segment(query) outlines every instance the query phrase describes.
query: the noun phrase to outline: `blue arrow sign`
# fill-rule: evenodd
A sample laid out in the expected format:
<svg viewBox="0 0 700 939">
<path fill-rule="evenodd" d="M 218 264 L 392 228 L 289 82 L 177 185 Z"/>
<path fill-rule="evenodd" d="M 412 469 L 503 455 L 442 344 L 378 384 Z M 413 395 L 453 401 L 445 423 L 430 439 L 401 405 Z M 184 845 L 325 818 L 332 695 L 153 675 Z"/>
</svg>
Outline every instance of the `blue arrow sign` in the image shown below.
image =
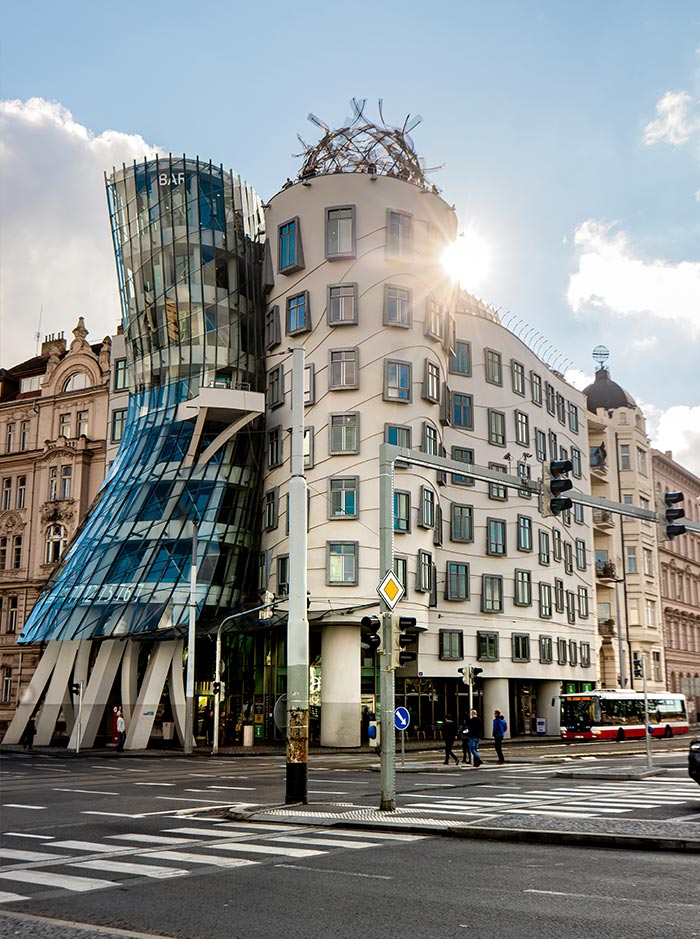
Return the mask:
<svg viewBox="0 0 700 939">
<path fill-rule="evenodd" d="M 410 723 L 410 715 L 408 710 L 404 707 L 401 706 L 396 708 L 394 716 L 394 723 L 397 730 L 404 731 L 407 729 Z"/>
</svg>

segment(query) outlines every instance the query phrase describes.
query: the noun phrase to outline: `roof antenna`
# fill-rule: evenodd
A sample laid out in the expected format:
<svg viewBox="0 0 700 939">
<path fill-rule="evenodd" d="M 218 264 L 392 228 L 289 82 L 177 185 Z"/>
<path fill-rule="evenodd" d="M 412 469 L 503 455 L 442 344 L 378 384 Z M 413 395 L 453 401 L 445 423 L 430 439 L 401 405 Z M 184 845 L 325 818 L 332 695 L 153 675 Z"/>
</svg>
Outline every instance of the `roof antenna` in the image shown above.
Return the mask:
<svg viewBox="0 0 700 939">
<path fill-rule="evenodd" d="M 37 331 L 35 335 L 36 341 L 36 348 L 35 355 L 38 357 L 40 349 L 41 326 L 43 311 L 43 302 L 40 308 L 40 312 L 38 324 Z"/>
</svg>

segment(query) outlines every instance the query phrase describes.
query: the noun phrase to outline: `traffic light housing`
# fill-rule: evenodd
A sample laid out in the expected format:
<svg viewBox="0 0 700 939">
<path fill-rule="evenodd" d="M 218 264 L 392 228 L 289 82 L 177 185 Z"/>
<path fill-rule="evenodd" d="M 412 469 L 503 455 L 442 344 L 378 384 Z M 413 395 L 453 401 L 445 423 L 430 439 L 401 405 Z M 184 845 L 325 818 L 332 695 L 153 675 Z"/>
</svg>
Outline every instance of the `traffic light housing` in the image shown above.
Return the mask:
<svg viewBox="0 0 700 939">
<path fill-rule="evenodd" d="M 217 681 L 213 683 L 213 693 L 215 696 L 220 694 L 221 690 L 221 683 Z"/>
<path fill-rule="evenodd" d="M 418 638 L 417 621 L 415 617 L 398 616 L 394 618 L 394 663 L 394 667 L 400 667 L 417 660 L 417 650 Z"/>
<path fill-rule="evenodd" d="M 574 487 L 572 481 L 563 476 L 573 470 L 573 463 L 569 460 L 551 460 L 548 464 L 542 463 L 543 477 L 542 481 L 543 487 L 540 510 L 542 517 L 549 517 L 558 516 L 561 512 L 572 508 L 573 503 L 571 499 L 561 495 Z"/>
<path fill-rule="evenodd" d="M 685 517 L 684 508 L 673 508 L 679 503 L 684 502 L 684 494 L 680 492 L 665 492 L 658 505 L 658 520 L 657 524 L 659 541 L 672 539 L 679 535 L 686 533 L 686 526 L 677 524 L 677 520 Z"/>
<path fill-rule="evenodd" d="M 79 696 L 81 692 L 81 682 L 72 682 L 70 685 L 70 690 L 73 695 Z"/>
<path fill-rule="evenodd" d="M 471 673 L 472 681 L 476 680 L 483 672 L 483 668 L 479 667 L 471 667 Z"/>
<path fill-rule="evenodd" d="M 458 671 L 462 676 L 462 681 L 466 684 L 472 685 L 475 681 L 483 672 L 483 668 L 475 666 L 469 666 L 467 667 L 459 668 Z"/>
<path fill-rule="evenodd" d="M 363 638 L 365 643 L 372 652 L 376 651 L 381 645 L 380 627 L 381 625 L 379 617 L 375 616 L 366 616 L 361 619 L 361 626 L 365 634 Z"/>
<path fill-rule="evenodd" d="M 466 667 L 462 667 L 457 670 L 461 674 L 463 683 L 469 684 L 469 678 L 470 668 Z"/>
<path fill-rule="evenodd" d="M 643 661 L 640 656 L 633 657 L 633 673 L 635 678 L 644 678 L 644 670 Z"/>
</svg>

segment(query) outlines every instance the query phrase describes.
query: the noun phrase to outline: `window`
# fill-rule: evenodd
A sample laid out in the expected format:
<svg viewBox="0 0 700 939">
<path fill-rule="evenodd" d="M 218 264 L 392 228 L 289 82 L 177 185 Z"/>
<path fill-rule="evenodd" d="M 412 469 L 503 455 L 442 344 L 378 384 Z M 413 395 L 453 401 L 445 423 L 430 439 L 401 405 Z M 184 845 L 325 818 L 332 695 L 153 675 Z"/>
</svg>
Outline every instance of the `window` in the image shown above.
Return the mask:
<svg viewBox="0 0 700 939">
<path fill-rule="evenodd" d="M 385 427 L 385 442 L 400 447 L 410 449 L 412 436 L 410 427 L 399 425 L 391 425 L 387 424 Z"/>
<path fill-rule="evenodd" d="M 637 449 L 637 468 L 639 473 L 644 476 L 647 476 L 647 465 L 646 452 L 638 447 Z"/>
<path fill-rule="evenodd" d="M 58 497 L 58 471 L 57 467 L 53 466 L 49 468 L 49 476 L 48 499 L 50 501 L 55 501 Z"/>
<path fill-rule="evenodd" d="M 473 396 L 461 393 L 452 393 L 452 426 L 470 430 L 474 430 L 473 405 Z"/>
<path fill-rule="evenodd" d="M 22 421 L 20 425 L 20 450 L 25 451 L 29 449 L 30 421 Z"/>
<path fill-rule="evenodd" d="M 410 493 L 405 491 L 396 490 L 394 493 L 394 531 L 404 533 L 410 531 Z"/>
<path fill-rule="evenodd" d="M 288 297 L 286 301 L 286 331 L 287 335 L 292 335 L 308 331 L 311 327 L 309 311 L 309 295 L 307 290 L 302 292 Z"/>
<path fill-rule="evenodd" d="M 422 550 L 418 551 L 418 573 L 416 589 L 421 592 L 431 592 L 433 584 L 433 575 L 432 557 L 430 553 Z"/>
<path fill-rule="evenodd" d="M 574 447 L 572 447 L 571 451 L 572 473 L 574 477 L 581 478 L 582 474 L 582 460 L 581 451 Z"/>
<path fill-rule="evenodd" d="M 281 364 L 268 371 L 267 380 L 266 405 L 270 409 L 277 407 L 284 403 L 284 376 L 283 365 Z"/>
<path fill-rule="evenodd" d="M 314 405 L 315 401 L 315 365 L 313 364 L 306 365 L 304 371 L 304 406 Z M 284 390 L 282 386 L 282 391 Z"/>
<path fill-rule="evenodd" d="M 282 429 L 279 425 L 268 430 L 267 439 L 267 451 L 268 467 L 271 468 L 281 465 L 283 461 L 283 452 Z"/>
<path fill-rule="evenodd" d="M 561 532 L 557 529 L 553 529 L 552 532 L 553 557 L 555 561 L 561 561 L 562 557 L 562 549 Z"/>
<path fill-rule="evenodd" d="M 411 364 L 394 360 L 385 360 L 384 367 L 384 391 L 383 396 L 384 400 L 410 403 L 412 399 L 411 388 Z"/>
<path fill-rule="evenodd" d="M 626 546 L 627 568 L 627 573 L 632 574 L 637 574 L 637 548 L 633 546 Z"/>
<path fill-rule="evenodd" d="M 279 255 L 279 261 L 278 268 L 281 273 L 289 273 L 303 268 L 303 253 L 300 232 L 299 219 L 295 218 L 286 222 L 278 227 Z"/>
<path fill-rule="evenodd" d="M 25 508 L 26 500 L 26 485 L 27 477 L 23 475 L 17 478 L 16 500 L 15 503 L 17 509 L 21 509 Z"/>
<path fill-rule="evenodd" d="M 440 400 L 440 368 L 436 363 L 426 360 L 424 367 L 424 377 L 422 395 L 424 399 L 438 404 Z"/>
<path fill-rule="evenodd" d="M 470 448 L 456 447 L 452 447 L 451 454 L 452 460 L 456 462 L 463 462 L 470 465 L 474 465 L 474 450 Z M 473 477 L 465 476 L 458 474 L 452 475 L 452 481 L 453 485 L 472 486 L 476 485 Z"/>
<path fill-rule="evenodd" d="M 333 390 L 358 388 L 359 375 L 359 350 L 355 348 L 333 350 L 329 351 L 329 389 Z"/>
<path fill-rule="evenodd" d="M 384 296 L 384 316 L 383 321 L 384 325 L 407 327 L 412 326 L 412 315 L 411 292 L 409 289 L 404 289 L 386 284 Z"/>
<path fill-rule="evenodd" d="M 550 618 L 552 615 L 552 593 L 550 584 L 539 582 L 539 616 L 542 618 Z"/>
<path fill-rule="evenodd" d="M 566 591 L 566 603 L 567 621 L 570 625 L 575 623 L 575 615 L 576 605 L 574 591 Z M 571 664 L 575 664 L 572 660 Z"/>
<path fill-rule="evenodd" d="M 580 647 L 580 654 L 581 666 L 586 668 L 591 666 L 591 648 L 589 642 L 581 642 Z"/>
<path fill-rule="evenodd" d="M 549 431 L 549 445 L 550 455 L 552 460 L 557 459 L 558 446 L 557 435 L 554 431 Z"/>
<path fill-rule="evenodd" d="M 8 477 L 3 480 L 2 487 L 2 510 L 5 511 L 11 509 L 12 487 L 12 479 Z"/>
<path fill-rule="evenodd" d="M 7 704 L 11 703 L 12 695 L 12 668 L 9 666 L 2 666 L 2 678 L 1 701 L 3 704 Z"/>
<path fill-rule="evenodd" d="M 359 510 L 359 476 L 334 478 L 330 480 L 329 499 L 329 518 L 357 518 Z"/>
<path fill-rule="evenodd" d="M 531 551 L 533 546 L 532 539 L 532 518 L 518 514 L 517 525 L 518 540 L 517 543 L 518 550 L 523 551 Z"/>
<path fill-rule="evenodd" d="M 267 589 L 269 580 L 269 566 L 270 554 L 266 550 L 265 552 L 260 552 L 258 556 L 258 589 L 262 591 Z"/>
<path fill-rule="evenodd" d="M 538 534 L 539 548 L 539 564 L 546 566 L 550 564 L 550 544 L 549 533 L 545 530 L 540 529 Z"/>
<path fill-rule="evenodd" d="M 462 660 L 464 656 L 463 649 L 463 632 L 460 630 L 441 629 L 439 632 L 439 656 L 440 660 Z"/>
<path fill-rule="evenodd" d="M 482 661 L 497 661 L 499 658 L 499 635 L 495 632 L 477 631 L 477 660 Z"/>
<path fill-rule="evenodd" d="M 413 218 L 409 215 L 398 211 L 388 210 L 387 215 L 387 256 L 395 258 L 411 257 L 413 253 Z"/>
<path fill-rule="evenodd" d="M 528 634 L 513 633 L 511 637 L 512 651 L 512 660 L 516 662 L 530 662 L 530 638 Z"/>
<path fill-rule="evenodd" d="M 20 385 L 20 393 L 25 394 L 32 391 L 38 391 L 41 386 L 42 375 L 36 375 L 28 377 L 22 379 Z"/>
<path fill-rule="evenodd" d="M 471 343 L 464 341 L 456 341 L 454 354 L 450 357 L 449 364 L 449 373 L 469 376 L 471 375 Z"/>
<path fill-rule="evenodd" d="M 566 639 L 557 639 L 557 660 L 559 665 L 563 665 L 567 664 L 567 654 L 568 648 Z"/>
<path fill-rule="evenodd" d="M 585 520 L 584 513 L 584 506 L 577 502 L 574 505 L 574 521 L 580 524 L 583 524 Z"/>
<path fill-rule="evenodd" d="M 560 423 L 565 424 L 566 420 L 566 403 L 564 398 L 562 394 L 558 393 L 556 395 L 556 406 L 557 418 Z"/>
<path fill-rule="evenodd" d="M 59 415 L 59 426 L 58 435 L 69 439 L 71 435 L 71 415 L 65 413 Z"/>
<path fill-rule="evenodd" d="M 538 406 L 542 406 L 542 381 L 541 376 L 531 371 L 530 373 L 531 387 L 531 394 L 532 402 Z"/>
<path fill-rule="evenodd" d="M 327 579 L 328 585 L 357 585 L 358 563 L 358 542 L 353 542 L 328 542 Z"/>
<path fill-rule="evenodd" d="M 576 566 L 578 570 L 586 570 L 586 547 L 584 539 L 576 539 L 575 543 L 576 551 Z"/>
<path fill-rule="evenodd" d="M 407 558 L 399 556 L 394 556 L 394 572 L 397 578 L 405 590 L 404 599 L 407 595 L 408 587 L 408 563 Z"/>
<path fill-rule="evenodd" d="M 462 562 L 448 561 L 446 571 L 446 586 L 445 599 L 450 600 L 464 600 L 469 599 L 469 564 Z"/>
<path fill-rule="evenodd" d="M 327 314 L 328 324 L 332 326 L 353 324 L 357 323 L 357 284 L 344 284 L 342 285 L 329 286 L 328 291 Z"/>
<path fill-rule="evenodd" d="M 451 540 L 458 542 L 472 542 L 474 537 L 473 522 L 473 506 L 461 504 L 453 503 L 451 507 Z"/>
<path fill-rule="evenodd" d="M 514 393 L 521 396 L 525 397 L 525 371 L 524 367 L 521 363 L 511 359 L 511 368 L 512 388 Z"/>
<path fill-rule="evenodd" d="M 14 452 L 15 434 L 15 423 L 8 423 L 6 426 L 6 430 L 5 449 L 8 454 Z"/>
<path fill-rule="evenodd" d="M 644 572 L 645 576 L 650 577 L 654 577 L 653 558 L 652 551 L 647 548 L 643 548 L 643 556 Z"/>
<path fill-rule="evenodd" d="M 359 413 L 353 412 L 345 414 L 331 414 L 329 425 L 330 439 L 329 448 L 331 454 L 350 453 L 359 453 Z"/>
<path fill-rule="evenodd" d="M 77 425 L 76 436 L 79 437 L 88 435 L 88 411 L 77 411 Z"/>
<path fill-rule="evenodd" d="M 530 571 L 516 569 L 514 573 L 515 577 L 514 602 L 515 606 L 530 606 L 532 602 L 531 577 Z"/>
<path fill-rule="evenodd" d="M 656 604 L 655 600 L 645 599 L 645 623 L 648 628 L 656 629 Z M 19 566 L 19 564 L 14 564 L 15 568 Z"/>
<path fill-rule="evenodd" d="M 426 335 L 436 340 L 443 341 L 443 318 L 441 309 L 439 303 L 430 296 L 427 301 L 427 310 Z"/>
<path fill-rule="evenodd" d="M 277 595 L 282 597 L 289 596 L 290 567 L 288 555 L 277 556 L 276 562 L 277 574 Z"/>
<path fill-rule="evenodd" d="M 16 570 L 21 568 L 22 564 L 22 535 L 16 535 L 13 537 L 12 548 L 12 556 L 11 567 Z"/>
<path fill-rule="evenodd" d="M 59 560 L 64 552 L 67 541 L 67 534 L 65 528 L 59 524 L 50 524 L 47 530 L 45 550 L 45 563 L 48 564 L 54 563 Z"/>
<path fill-rule="evenodd" d="M 553 660 L 553 645 L 552 638 L 544 635 L 540 635 L 539 640 L 539 655 L 540 663 L 545 664 L 551 664 Z"/>
<path fill-rule="evenodd" d="M 66 500 L 71 499 L 72 483 L 72 466 L 66 465 L 61 467 L 59 499 Z"/>
<path fill-rule="evenodd" d="M 578 588 L 578 614 L 580 619 L 586 619 L 589 614 L 589 606 L 588 591 L 586 587 L 580 586 Z"/>
<path fill-rule="evenodd" d="M 498 501 L 508 501 L 508 496 L 507 487 L 498 483 L 493 482 L 489 482 L 489 488 L 488 493 L 490 499 Z M 489 469 L 493 470 L 499 473 L 507 474 L 507 467 L 503 464 L 493 463 L 489 463 Z"/>
<path fill-rule="evenodd" d="M 270 350 L 281 343 L 281 334 L 279 306 L 275 305 L 266 311 L 265 316 L 265 332 L 264 341 L 266 350 Z"/>
<path fill-rule="evenodd" d="M 500 353 L 486 348 L 485 353 L 485 378 L 487 382 L 498 385 L 502 385 L 502 359 Z"/>
<path fill-rule="evenodd" d="M 516 443 L 517 443 L 523 446 L 529 446 L 530 439 L 529 424 L 529 418 L 527 414 L 521 411 L 515 410 L 515 431 Z"/>
<path fill-rule="evenodd" d="M 503 612 L 503 577 L 484 574 L 482 577 L 482 602 L 481 611 L 486 613 L 499 612 Z"/>
<path fill-rule="evenodd" d="M 545 392 L 546 408 L 549 414 L 554 415 L 555 413 L 555 394 L 553 386 L 549 382 L 545 382 Z"/>
<path fill-rule="evenodd" d="M 63 392 L 70 392 L 78 390 L 81 390 L 90 386 L 90 379 L 86 372 L 79 371 L 72 374 L 65 383 L 62 389 Z"/>
<path fill-rule="evenodd" d="M 355 256 L 355 225 L 354 218 L 355 214 L 353 206 L 332 207 L 326 210 L 326 257 L 330 259 L 337 258 L 351 258 Z"/>
<path fill-rule="evenodd" d="M 568 410 L 569 428 L 574 433 L 578 433 L 579 427 L 578 408 L 576 404 L 572 402 L 568 402 Z"/>
<path fill-rule="evenodd" d="M 506 440 L 505 413 L 488 409 L 488 437 L 489 443 L 499 446 L 505 446 Z"/>
<path fill-rule="evenodd" d="M 525 462 L 518 462 L 517 467 L 517 474 L 522 481 L 531 481 L 531 466 Z M 518 496 L 524 498 L 531 498 L 532 493 L 529 487 L 526 487 L 517 491 Z"/>
<path fill-rule="evenodd" d="M 620 470 L 631 470 L 630 455 L 630 448 L 628 444 L 620 444 Z"/>
<path fill-rule="evenodd" d="M 114 363 L 114 380 L 113 387 L 115 391 L 124 390 L 128 387 L 128 381 L 127 362 L 126 358 L 116 359 Z"/>
<path fill-rule="evenodd" d="M 562 579 L 555 578 L 554 585 L 554 601 L 556 612 L 564 612 L 564 584 Z"/>
<path fill-rule="evenodd" d="M 506 556 L 506 524 L 504 520 L 496 519 L 487 519 L 487 533 L 486 554 L 493 556 Z"/>
<path fill-rule="evenodd" d="M 546 434 L 542 431 L 536 428 L 535 433 L 535 440 L 536 456 L 537 460 L 541 462 L 546 461 L 547 457 L 547 441 Z"/>
<path fill-rule="evenodd" d="M 304 469 L 309 469 L 314 467 L 314 428 L 307 425 L 304 429 L 303 452 L 303 461 Z"/>
<path fill-rule="evenodd" d="M 564 543 L 564 562 L 565 572 L 569 574 L 573 573 L 573 545 L 568 541 Z"/>
<path fill-rule="evenodd" d="M 266 532 L 275 529 L 278 525 L 278 489 L 272 489 L 265 492 L 264 509 L 264 525 Z"/>
<path fill-rule="evenodd" d="M 423 429 L 422 450 L 427 454 L 434 455 L 438 455 L 439 447 L 438 431 L 434 426 L 426 422 L 424 422 Z"/>
<path fill-rule="evenodd" d="M 421 504 L 420 523 L 421 527 L 429 528 L 433 528 L 435 524 L 435 493 L 428 487 L 421 487 Z"/>
</svg>

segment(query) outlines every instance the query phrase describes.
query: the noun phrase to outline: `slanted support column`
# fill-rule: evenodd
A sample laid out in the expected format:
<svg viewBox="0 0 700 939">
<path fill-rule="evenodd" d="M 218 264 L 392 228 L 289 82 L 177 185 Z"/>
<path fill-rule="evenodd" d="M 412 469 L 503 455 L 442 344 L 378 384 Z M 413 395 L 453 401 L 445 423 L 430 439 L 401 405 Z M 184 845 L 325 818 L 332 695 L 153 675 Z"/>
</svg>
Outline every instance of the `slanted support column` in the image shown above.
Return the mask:
<svg viewBox="0 0 700 939">
<path fill-rule="evenodd" d="M 71 727 L 74 718 L 73 709 L 68 692 L 68 685 L 80 644 L 80 640 L 61 640 L 57 641 L 59 647 L 57 658 L 49 685 L 37 724 L 37 732 L 34 745 L 41 746 L 48 746 L 51 741 L 59 714 L 62 708 L 67 721 Z"/>
<path fill-rule="evenodd" d="M 127 728 L 126 749 L 143 749 L 147 747 L 166 678 L 170 669 L 175 649 L 178 644 L 177 640 L 171 640 L 154 643 L 144 678 Z"/>
<path fill-rule="evenodd" d="M 108 702 L 125 646 L 124 642 L 116 640 L 108 640 L 101 643 L 95 663 L 88 680 L 78 675 L 78 670 L 76 665 L 76 678 L 85 682 L 83 690 L 82 727 L 81 740 L 77 741 L 77 723 L 74 727 L 68 745 L 69 749 L 75 749 L 77 744 L 80 749 L 92 747 Z M 86 642 L 88 653 L 91 642 Z"/>
<path fill-rule="evenodd" d="M 29 684 L 24 691 L 20 702 L 3 739 L 4 744 L 18 744 L 29 720 L 33 714 L 49 681 L 59 656 L 60 641 L 50 641 L 41 657 Z"/>
</svg>

